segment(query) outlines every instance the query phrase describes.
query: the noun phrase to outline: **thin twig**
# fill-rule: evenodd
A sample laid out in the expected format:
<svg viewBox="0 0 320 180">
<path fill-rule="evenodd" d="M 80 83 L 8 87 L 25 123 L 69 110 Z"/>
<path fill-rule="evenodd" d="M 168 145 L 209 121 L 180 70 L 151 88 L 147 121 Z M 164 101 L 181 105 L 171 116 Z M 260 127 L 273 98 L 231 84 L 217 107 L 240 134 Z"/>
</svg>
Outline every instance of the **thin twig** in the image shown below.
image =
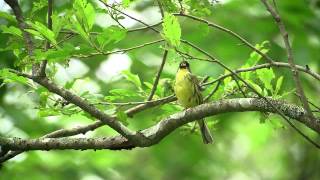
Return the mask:
<svg viewBox="0 0 320 180">
<path fill-rule="evenodd" d="M 168 50 L 165 50 L 163 56 L 161 64 L 158 70 L 156 78 L 155 78 L 153 86 L 149 96 L 147 100 L 149 101 L 152 100 L 153 96 L 154 95 L 157 88 L 157 87 L 161 74 L 166 61 L 168 53 Z"/>
<path fill-rule="evenodd" d="M 46 135 L 42 136 L 42 138 L 52 138 L 65 137 L 72 136 L 80 134 L 84 134 L 90 131 L 92 131 L 106 124 L 99 120 L 87 125 L 76 127 L 69 129 L 63 129 L 57 130 Z M 164 104 L 175 101 L 176 99 L 174 95 L 169 96 L 164 98 L 151 101 L 149 101 L 146 103 L 138 105 L 127 110 L 124 112 L 128 115 L 127 116 L 131 117 L 135 114 L 147 109 Z M 2 157 L 0 157 L 0 163 L 4 162 L 14 157 L 23 152 L 24 151 L 12 151 Z M 12 72 L 16 73 L 19 75 L 25 76 L 25 74 L 21 74 L 21 73 L 14 70 Z"/>
<path fill-rule="evenodd" d="M 274 19 L 277 24 L 278 27 L 282 36 L 286 49 L 288 58 L 288 62 L 290 65 L 292 70 L 294 82 L 295 82 L 297 92 L 300 96 L 299 95 L 301 103 L 302 101 L 303 106 L 308 114 L 308 115 L 310 118 L 310 120 L 314 120 L 315 118 L 308 103 L 308 101 L 303 89 L 301 83 L 298 70 L 297 69 L 294 62 L 292 50 L 289 40 L 289 38 L 288 33 L 284 24 L 282 21 L 280 16 L 274 8 L 265 0 L 261 0 L 264 5 L 265 5 L 267 9 Z"/>
<path fill-rule="evenodd" d="M 287 123 L 303 137 L 309 142 L 319 149 L 320 149 L 320 145 L 318 144 L 300 130 L 284 115 L 282 111 L 273 106 L 271 102 L 265 97 L 255 89 L 248 83 L 236 73 L 216 58 L 212 56 L 212 55 L 195 45 L 187 41 L 183 40 L 180 41 L 192 47 L 201 53 L 205 55 L 211 59 L 212 61 L 213 62 L 219 65 L 231 73 L 241 81 L 251 90 L 261 98 L 277 112 L 282 118 L 286 120 Z M 314 123 L 316 123 L 315 121 Z"/>
<path fill-rule="evenodd" d="M 118 53 L 125 53 L 129 51 L 145 47 L 151 45 L 165 41 L 163 40 L 165 39 L 160 39 L 158 40 L 157 40 L 149 42 L 139 45 L 128 48 L 112 51 L 106 52 L 97 52 L 86 55 L 75 55 L 72 57 L 85 58 L 86 58 L 99 55 L 108 55 Z"/>
<path fill-rule="evenodd" d="M 163 19 L 164 16 L 164 12 L 163 7 L 160 0 L 156 0 L 158 4 L 159 9 L 160 9 L 161 16 Z"/>
<path fill-rule="evenodd" d="M 154 31 L 155 32 L 160 33 L 160 31 L 151 26 L 144 22 L 128 14 L 123 12 L 120 10 L 119 10 L 116 8 L 108 4 L 102 0 L 98 0 L 105 5 L 105 6 L 110 8 L 130 18 L 144 25 L 148 28 Z"/>
<path fill-rule="evenodd" d="M 48 0 L 48 4 L 47 15 L 48 17 L 47 21 L 47 25 L 48 29 L 52 30 L 52 19 L 51 15 L 52 17 L 53 7 L 53 0 Z M 47 60 L 44 60 L 40 65 L 39 76 L 45 77 L 46 76 L 45 72 L 47 63 Z M 46 42 L 45 47 L 45 51 L 47 51 L 50 47 L 50 43 L 47 39 Z"/>
<path fill-rule="evenodd" d="M 233 78 L 237 85 L 240 92 L 242 93 L 243 97 L 248 97 L 246 95 L 242 89 L 242 88 L 239 83 L 236 77 L 235 78 L 233 74 L 231 77 Z"/>
<path fill-rule="evenodd" d="M 271 58 L 267 55 L 262 52 L 253 45 L 250 43 L 245 39 L 238 34 L 226 28 L 216 24 L 212 22 L 207 21 L 207 20 L 190 15 L 183 14 L 179 13 L 174 13 L 173 15 L 186 17 L 194 20 L 200 22 L 207 24 L 208 26 L 216 28 L 229 34 L 235 37 L 245 44 L 247 46 L 267 60 L 268 62 L 272 64 L 273 62 L 272 58 Z"/>
<path fill-rule="evenodd" d="M 168 97 L 154 100 L 142 101 L 126 102 L 103 102 L 93 103 L 93 105 L 98 105 L 96 104 L 103 105 L 114 105 L 125 106 L 136 105 L 147 104 L 152 103 L 156 103 L 160 101 L 164 101 L 162 100 L 167 99 L 167 98 Z"/>
<path fill-rule="evenodd" d="M 209 94 L 210 95 L 208 95 L 204 98 L 204 102 L 207 102 L 215 93 L 219 88 L 220 85 L 222 81 L 220 81 L 222 80 L 218 81 L 216 86 L 215 87 Z"/>
</svg>

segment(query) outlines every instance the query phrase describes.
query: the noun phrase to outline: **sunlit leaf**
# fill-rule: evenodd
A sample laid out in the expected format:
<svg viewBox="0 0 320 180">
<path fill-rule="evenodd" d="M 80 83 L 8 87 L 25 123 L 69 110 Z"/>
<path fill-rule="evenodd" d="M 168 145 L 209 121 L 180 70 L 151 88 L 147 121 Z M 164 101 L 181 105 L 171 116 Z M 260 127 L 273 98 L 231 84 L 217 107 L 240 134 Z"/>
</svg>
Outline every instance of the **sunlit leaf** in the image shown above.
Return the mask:
<svg viewBox="0 0 320 180">
<path fill-rule="evenodd" d="M 0 11 L 0 18 L 3 18 L 7 20 L 15 23 L 16 21 L 15 17 L 8 13 L 3 11 Z"/>
<path fill-rule="evenodd" d="M 164 17 L 162 25 L 163 27 L 163 35 L 166 40 L 172 45 L 176 47 L 180 45 L 181 31 L 180 25 L 178 20 L 174 15 L 167 13 L 166 13 Z"/>
<path fill-rule="evenodd" d="M 256 71 L 257 74 L 259 79 L 261 80 L 266 88 L 271 91 L 273 90 L 271 82 L 275 77 L 275 75 L 272 69 L 272 68 L 268 69 L 260 69 Z"/>
<path fill-rule="evenodd" d="M 127 80 L 131 82 L 137 87 L 140 89 L 141 87 L 141 82 L 139 76 L 130 72 L 131 71 L 124 70 L 126 71 L 122 71 L 122 73 Z"/>
<path fill-rule="evenodd" d="M 249 59 L 246 61 L 246 65 L 247 67 L 251 67 L 257 64 L 262 57 L 262 56 L 255 51 L 253 51 L 250 55 Z M 265 41 L 260 44 L 257 44 L 256 43 L 255 48 L 259 50 L 263 53 L 265 54 L 270 50 L 264 47 L 270 42 L 266 41 Z"/>
<path fill-rule="evenodd" d="M 261 94 L 263 90 L 262 89 L 260 86 L 253 82 L 248 80 L 247 82 L 259 93 Z"/>
<path fill-rule="evenodd" d="M 22 38 L 22 34 L 21 30 L 13 26 L 8 27 L 4 25 L 0 25 L 0 29 L 2 32 L 3 33 L 9 34 L 20 37 L 21 38 Z"/>
<path fill-rule="evenodd" d="M 9 71 L 9 69 L 1 69 L 0 72 L 0 79 L 3 79 L 5 83 L 15 82 L 23 84 L 27 84 L 28 80 L 24 77 L 16 75 L 16 74 Z"/>
<path fill-rule="evenodd" d="M 85 32 L 89 32 L 91 29 L 95 21 L 95 12 L 94 8 L 92 4 L 87 2 L 87 0 L 75 0 L 73 6 L 75 12 L 76 18 L 79 23 L 79 24 L 83 25 L 84 29 Z"/>
<path fill-rule="evenodd" d="M 100 45 L 101 48 L 103 49 L 105 45 L 106 45 L 110 43 L 116 43 L 120 41 L 126 37 L 126 30 L 121 28 L 117 26 L 111 26 L 103 30 L 103 32 L 97 36 L 97 40 Z"/>
<path fill-rule="evenodd" d="M 280 76 L 277 80 L 275 89 L 274 94 L 275 95 L 277 95 L 279 92 L 281 88 L 283 80 L 283 76 Z"/>
<path fill-rule="evenodd" d="M 127 116 L 125 112 L 121 110 L 118 109 L 116 113 L 116 116 L 118 120 L 119 120 L 126 126 L 129 124 L 127 120 Z"/>
<path fill-rule="evenodd" d="M 56 46 L 57 44 L 56 40 L 55 39 L 55 35 L 52 30 L 48 29 L 48 27 L 41 23 L 37 21 L 35 22 L 34 23 L 29 21 L 28 23 L 32 28 L 38 32 L 44 37 L 50 41 L 50 42 Z"/>
<path fill-rule="evenodd" d="M 40 0 L 33 2 L 33 6 L 31 12 L 31 14 L 33 14 L 38 11 L 42 9 L 47 6 L 47 2 L 49 1 L 46 0 Z"/>
</svg>

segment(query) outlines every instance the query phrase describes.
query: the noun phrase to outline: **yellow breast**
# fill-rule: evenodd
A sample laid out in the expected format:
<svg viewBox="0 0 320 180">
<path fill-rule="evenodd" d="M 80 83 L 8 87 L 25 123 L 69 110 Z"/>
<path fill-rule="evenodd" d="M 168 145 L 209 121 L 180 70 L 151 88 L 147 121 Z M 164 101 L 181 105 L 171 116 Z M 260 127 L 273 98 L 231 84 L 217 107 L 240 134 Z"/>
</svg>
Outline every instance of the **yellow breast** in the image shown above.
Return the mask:
<svg viewBox="0 0 320 180">
<path fill-rule="evenodd" d="M 186 108 L 192 107 L 197 105 L 195 95 L 195 88 L 193 83 L 190 77 L 191 74 L 190 73 L 187 69 L 179 69 L 176 75 L 175 83 L 174 88 L 175 93 L 179 104 Z"/>
</svg>

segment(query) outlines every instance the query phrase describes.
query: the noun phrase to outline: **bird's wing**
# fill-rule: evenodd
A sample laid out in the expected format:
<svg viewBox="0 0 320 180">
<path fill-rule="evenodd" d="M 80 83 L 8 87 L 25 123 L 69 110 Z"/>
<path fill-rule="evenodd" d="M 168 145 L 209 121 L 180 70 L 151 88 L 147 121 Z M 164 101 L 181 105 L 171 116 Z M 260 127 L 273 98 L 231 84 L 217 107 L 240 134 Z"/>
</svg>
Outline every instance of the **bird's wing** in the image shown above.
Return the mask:
<svg viewBox="0 0 320 180">
<path fill-rule="evenodd" d="M 202 104 L 203 102 L 203 98 L 201 92 L 201 87 L 200 87 L 198 78 L 194 75 L 190 73 L 188 75 L 188 79 L 192 82 L 194 90 L 194 95 L 197 99 L 196 102 L 197 100 L 197 104 Z"/>
</svg>

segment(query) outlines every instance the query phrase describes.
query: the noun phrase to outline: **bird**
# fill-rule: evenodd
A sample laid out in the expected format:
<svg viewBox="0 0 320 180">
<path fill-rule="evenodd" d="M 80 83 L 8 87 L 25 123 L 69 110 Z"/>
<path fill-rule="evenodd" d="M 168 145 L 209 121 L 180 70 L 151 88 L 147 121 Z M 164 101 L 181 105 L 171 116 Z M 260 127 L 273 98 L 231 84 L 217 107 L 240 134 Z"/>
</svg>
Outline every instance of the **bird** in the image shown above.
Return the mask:
<svg viewBox="0 0 320 180">
<path fill-rule="evenodd" d="M 201 91 L 197 77 L 191 73 L 190 65 L 187 61 L 183 60 L 179 65 L 178 71 L 177 71 L 174 84 L 174 91 L 177 98 L 177 102 L 182 106 L 187 109 L 188 108 L 194 107 L 203 103 L 203 98 L 201 92 Z M 205 144 L 209 144 L 213 143 L 213 138 L 207 125 L 203 119 L 199 120 L 197 120 L 197 121 L 199 125 L 203 141 Z"/>
</svg>

